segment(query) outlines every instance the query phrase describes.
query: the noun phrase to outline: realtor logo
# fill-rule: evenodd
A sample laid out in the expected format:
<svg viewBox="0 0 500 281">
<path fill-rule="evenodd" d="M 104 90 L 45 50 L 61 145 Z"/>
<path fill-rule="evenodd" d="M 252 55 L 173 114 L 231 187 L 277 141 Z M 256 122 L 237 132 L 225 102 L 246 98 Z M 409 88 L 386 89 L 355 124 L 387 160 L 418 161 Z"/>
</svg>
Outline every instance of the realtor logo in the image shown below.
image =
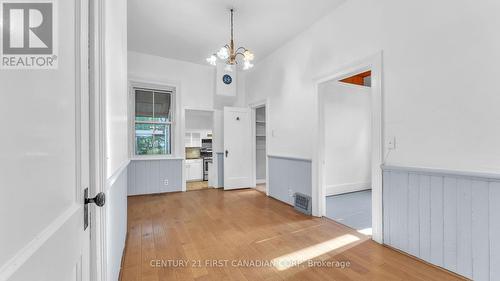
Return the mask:
<svg viewBox="0 0 500 281">
<path fill-rule="evenodd" d="M 12 69 L 52 69 L 57 68 L 57 56 L 55 42 L 56 29 L 54 18 L 54 0 L 48 1 L 30 2 L 11 0 L 1 0 L 2 36 L 1 68 Z"/>
</svg>

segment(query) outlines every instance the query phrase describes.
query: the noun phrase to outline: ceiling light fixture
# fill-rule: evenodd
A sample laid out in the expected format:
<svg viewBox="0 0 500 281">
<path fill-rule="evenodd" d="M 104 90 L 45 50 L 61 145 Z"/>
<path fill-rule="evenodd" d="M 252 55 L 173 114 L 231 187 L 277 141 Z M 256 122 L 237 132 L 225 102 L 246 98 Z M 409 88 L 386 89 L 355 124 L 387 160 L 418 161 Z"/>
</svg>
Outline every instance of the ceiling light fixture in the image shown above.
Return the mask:
<svg viewBox="0 0 500 281">
<path fill-rule="evenodd" d="M 217 58 L 223 61 L 227 64 L 226 68 L 232 69 L 234 65 L 238 64 L 237 56 L 241 56 L 243 60 L 243 70 L 251 69 L 254 65 L 251 63 L 254 59 L 254 54 L 247 49 L 242 47 L 235 48 L 234 43 L 234 34 L 233 32 L 234 28 L 234 24 L 233 17 L 234 9 L 230 9 L 231 29 L 231 35 L 230 42 L 224 46 L 218 51 L 210 56 L 205 60 L 211 65 L 217 65 Z"/>
</svg>

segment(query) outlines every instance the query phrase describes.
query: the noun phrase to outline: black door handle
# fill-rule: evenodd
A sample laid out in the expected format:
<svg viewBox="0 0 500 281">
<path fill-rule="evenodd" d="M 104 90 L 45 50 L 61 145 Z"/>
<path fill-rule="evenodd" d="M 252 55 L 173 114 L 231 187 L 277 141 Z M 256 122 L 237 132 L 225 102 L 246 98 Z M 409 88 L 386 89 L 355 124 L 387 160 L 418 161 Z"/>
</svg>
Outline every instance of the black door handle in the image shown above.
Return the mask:
<svg viewBox="0 0 500 281">
<path fill-rule="evenodd" d="M 98 207 L 102 207 L 104 206 L 106 201 L 106 197 L 104 193 L 103 192 L 99 192 L 94 198 L 85 198 L 85 204 L 93 203 L 97 205 Z"/>
<path fill-rule="evenodd" d="M 228 156 L 228 152 L 229 154 L 228 150 L 225 150 L 225 156 L 227 159 Z"/>
</svg>

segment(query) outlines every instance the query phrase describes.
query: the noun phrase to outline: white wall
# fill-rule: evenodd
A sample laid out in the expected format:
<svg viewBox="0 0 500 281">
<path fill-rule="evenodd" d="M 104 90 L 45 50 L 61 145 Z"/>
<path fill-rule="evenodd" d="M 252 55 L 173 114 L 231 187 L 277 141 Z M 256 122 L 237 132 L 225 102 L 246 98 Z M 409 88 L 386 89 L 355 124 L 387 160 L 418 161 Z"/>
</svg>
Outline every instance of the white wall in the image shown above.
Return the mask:
<svg viewBox="0 0 500 281">
<path fill-rule="evenodd" d="M 107 197 L 106 210 L 106 224 L 107 280 L 113 281 L 118 280 L 123 250 L 125 246 L 127 227 L 127 171 L 126 166 L 129 160 L 128 147 L 128 102 L 127 95 L 128 91 L 127 76 L 127 1 L 106 1 L 105 5 L 105 71 L 106 105 L 106 126 L 107 180 L 106 193 Z"/>
<path fill-rule="evenodd" d="M 332 81 L 321 85 L 319 89 L 321 95 L 323 95 L 325 144 L 324 151 L 325 163 L 324 170 L 327 195 L 346 193 L 371 188 L 371 88 Z"/>
<path fill-rule="evenodd" d="M 128 105 L 127 94 L 128 90 L 127 81 L 127 3 L 116 3 L 106 2 L 105 37 L 105 71 L 106 105 L 107 145 L 107 176 L 110 177 L 128 160 L 128 125 L 127 116 Z"/>
<path fill-rule="evenodd" d="M 185 116 L 186 122 L 185 124 L 186 130 L 203 130 L 212 131 L 214 126 L 213 111 L 190 110 L 186 110 Z"/>
<path fill-rule="evenodd" d="M 224 105 L 230 106 L 235 105 L 243 105 L 245 96 L 244 92 L 245 88 L 245 75 L 241 73 L 238 74 L 237 85 L 238 89 L 236 98 L 232 97 L 223 97 L 215 96 L 215 67 L 208 65 L 198 64 L 161 57 L 130 51 L 128 53 L 128 70 L 130 79 L 142 80 L 161 83 L 172 83 L 180 84 L 182 98 L 181 99 L 182 107 L 199 108 L 217 108 L 221 109 Z"/>
<path fill-rule="evenodd" d="M 500 131 L 496 129 L 500 118 L 500 112 L 497 108 L 500 103 L 500 85 L 494 82 L 498 75 L 497 63 L 500 59 L 500 38 L 496 27 L 500 26 L 500 18 L 496 15 L 500 7 L 500 2 L 493 0 L 476 1 L 456 0 L 431 1 L 361 0 L 350 0 L 262 61 L 256 63 L 256 68 L 247 74 L 246 85 L 247 101 L 251 103 L 270 96 L 269 124 L 274 133 L 269 142 L 269 154 L 273 154 L 312 158 L 313 140 L 317 122 L 317 102 L 313 83 L 314 79 L 330 74 L 351 63 L 383 50 L 385 132 L 386 140 L 391 136 L 397 137 L 397 149 L 391 152 L 387 160 L 389 164 L 433 167 L 488 172 L 500 172 Z"/>
<path fill-rule="evenodd" d="M 214 159 L 215 157 L 215 153 L 222 153 L 224 150 L 224 138 L 223 117 L 223 112 L 220 110 L 215 110 L 214 113 L 214 123 L 213 136 L 212 149 L 213 147 Z"/>
<path fill-rule="evenodd" d="M 165 58 L 129 51 L 128 54 L 128 73 L 130 79 L 140 79 L 151 82 L 166 83 L 172 83 L 180 84 L 181 104 L 182 107 L 196 107 L 213 108 L 214 100 L 214 67 L 201 65 Z"/>
</svg>

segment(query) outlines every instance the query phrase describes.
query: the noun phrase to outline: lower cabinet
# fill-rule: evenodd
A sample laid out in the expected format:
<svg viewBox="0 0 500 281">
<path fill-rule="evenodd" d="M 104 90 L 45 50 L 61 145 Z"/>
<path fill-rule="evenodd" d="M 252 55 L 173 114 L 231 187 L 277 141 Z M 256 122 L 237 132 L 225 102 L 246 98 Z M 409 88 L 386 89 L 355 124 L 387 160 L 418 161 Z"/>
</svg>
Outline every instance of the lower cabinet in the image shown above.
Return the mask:
<svg viewBox="0 0 500 281">
<path fill-rule="evenodd" d="M 203 180 L 203 160 L 201 159 L 187 159 L 185 162 L 185 168 L 186 180 L 189 181 L 199 181 Z"/>
</svg>

